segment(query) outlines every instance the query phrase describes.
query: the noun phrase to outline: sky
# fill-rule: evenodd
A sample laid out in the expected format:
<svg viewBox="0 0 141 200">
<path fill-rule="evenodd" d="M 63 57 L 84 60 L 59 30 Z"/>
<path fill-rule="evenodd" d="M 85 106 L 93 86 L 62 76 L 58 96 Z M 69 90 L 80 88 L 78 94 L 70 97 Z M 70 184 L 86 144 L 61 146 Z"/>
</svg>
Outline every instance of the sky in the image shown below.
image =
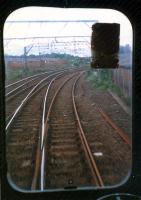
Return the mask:
<svg viewBox="0 0 141 200">
<path fill-rule="evenodd" d="M 29 45 L 29 47 L 33 46 L 29 52 L 29 54 L 34 54 L 43 53 L 55 50 L 61 52 L 65 51 L 72 52 L 76 50 L 83 55 L 90 54 L 90 49 L 89 47 L 91 34 L 92 32 L 91 27 L 94 22 L 95 24 L 95 20 L 99 22 L 112 23 L 120 23 L 120 45 L 124 45 L 129 44 L 132 48 L 132 43 L 133 37 L 132 28 L 131 24 L 129 20 L 125 15 L 118 11 L 109 9 L 80 9 L 58 8 L 36 7 L 26 7 L 17 10 L 11 13 L 8 17 L 5 24 L 4 29 L 4 37 L 5 41 L 4 50 L 5 54 L 20 55 L 24 53 L 24 47 Z M 29 21 L 50 20 L 94 20 L 93 22 L 81 23 L 65 23 L 67 22 L 59 23 L 32 23 L 28 22 L 24 23 L 7 23 L 7 21 L 23 21 L 25 20 Z M 88 36 L 88 38 L 63 38 L 57 39 L 60 45 L 56 46 L 56 41 L 53 39 L 22 39 L 20 40 L 16 39 L 10 40 L 6 40 L 6 38 L 16 38 L 39 37 L 54 37 L 56 36 Z M 85 44 L 77 44 L 73 41 L 85 41 Z M 68 46 L 64 46 L 64 44 L 68 43 Z"/>
</svg>

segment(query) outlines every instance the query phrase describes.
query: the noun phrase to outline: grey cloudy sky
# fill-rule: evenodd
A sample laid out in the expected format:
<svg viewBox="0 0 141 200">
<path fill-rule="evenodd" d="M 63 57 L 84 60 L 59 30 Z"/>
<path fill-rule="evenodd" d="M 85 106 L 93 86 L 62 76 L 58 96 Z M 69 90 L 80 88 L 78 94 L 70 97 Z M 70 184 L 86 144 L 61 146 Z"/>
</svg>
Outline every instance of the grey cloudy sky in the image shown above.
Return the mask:
<svg viewBox="0 0 141 200">
<path fill-rule="evenodd" d="M 129 44 L 132 46 L 132 41 L 133 37 L 132 28 L 131 24 L 127 17 L 121 13 L 121 12 L 109 9 L 79 9 L 57 8 L 35 7 L 26 7 L 17 10 L 10 14 L 6 21 L 25 20 L 65 20 L 98 20 L 99 22 L 118 23 L 120 24 L 120 45 L 124 45 Z M 93 23 L 89 23 L 9 23 L 5 23 L 4 30 L 4 38 L 17 38 L 36 37 L 69 36 L 89 36 L 88 42 L 90 41 L 91 33 L 91 27 Z M 31 45 L 29 44 L 36 43 L 45 44 L 51 41 L 44 39 L 28 40 L 24 39 L 25 40 L 11 40 L 9 41 L 5 40 L 5 50 L 4 48 L 6 54 L 23 54 L 23 50 L 24 46 Z"/>
</svg>

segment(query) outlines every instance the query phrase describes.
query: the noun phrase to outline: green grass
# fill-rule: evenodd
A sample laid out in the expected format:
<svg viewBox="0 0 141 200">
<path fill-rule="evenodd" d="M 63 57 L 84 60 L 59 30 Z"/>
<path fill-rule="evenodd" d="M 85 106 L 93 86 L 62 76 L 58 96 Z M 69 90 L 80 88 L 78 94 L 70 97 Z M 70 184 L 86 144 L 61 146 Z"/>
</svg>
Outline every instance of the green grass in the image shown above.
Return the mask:
<svg viewBox="0 0 141 200">
<path fill-rule="evenodd" d="M 6 73 L 6 80 L 16 80 L 20 78 L 22 78 L 23 74 L 22 70 L 20 69 L 16 70 L 7 70 Z"/>
<path fill-rule="evenodd" d="M 121 89 L 120 88 L 120 87 L 113 83 L 112 78 L 112 74 L 110 70 L 106 70 L 102 69 L 103 70 L 95 70 L 91 72 L 92 71 L 89 71 L 86 77 L 87 80 L 91 83 L 92 87 L 97 89 L 101 91 L 107 91 L 109 90 L 114 93 L 118 96 L 129 106 L 131 105 L 131 97 L 125 97 L 125 96 Z"/>
<path fill-rule="evenodd" d="M 6 73 L 6 80 L 10 81 L 14 80 L 12 81 L 16 80 L 15 81 L 21 78 L 27 77 L 28 76 L 32 76 L 32 75 L 40 73 L 46 71 L 43 69 L 38 69 L 34 70 L 36 69 L 25 68 L 27 69 L 23 68 L 19 68 L 21 69 L 11 70 L 7 70 Z"/>
</svg>

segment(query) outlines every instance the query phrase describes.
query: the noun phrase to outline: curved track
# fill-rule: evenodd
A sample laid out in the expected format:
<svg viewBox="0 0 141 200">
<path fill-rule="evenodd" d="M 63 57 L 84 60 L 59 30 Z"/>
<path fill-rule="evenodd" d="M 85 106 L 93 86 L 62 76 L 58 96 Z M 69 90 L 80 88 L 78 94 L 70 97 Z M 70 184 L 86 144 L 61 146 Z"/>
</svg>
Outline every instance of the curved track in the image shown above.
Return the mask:
<svg viewBox="0 0 141 200">
<path fill-rule="evenodd" d="M 102 106 L 95 102 L 95 98 L 92 98 L 92 91 L 87 89 L 89 88 L 85 84 L 85 80 L 84 76 L 80 78 L 78 86 L 76 88 L 76 103 L 77 107 L 85 134 L 90 148 L 95 159 L 101 175 L 105 186 L 115 185 L 121 182 L 128 176 L 131 169 L 132 156 L 131 139 L 129 132 L 128 134 L 129 129 L 126 129 L 126 133 L 119 125 L 119 124 L 114 121 L 107 113 Z M 102 103 L 102 99 L 104 105 L 104 96 L 100 95 L 100 99 Z M 119 112 L 115 112 L 115 115 L 119 116 Z M 114 108 L 115 103 L 109 106 L 109 107 L 113 105 Z M 110 113 L 110 108 L 109 111 Z"/>
<path fill-rule="evenodd" d="M 79 78 L 82 74 L 78 76 L 74 75 L 68 78 L 57 88 L 55 93 L 50 103 L 47 113 L 45 118 L 45 110 L 44 108 L 43 117 L 42 129 L 41 142 L 41 147 L 38 149 L 37 154 L 36 166 L 32 184 L 32 189 L 36 189 L 37 184 L 41 190 L 49 188 L 64 187 L 77 187 L 89 185 L 104 186 L 104 184 L 101 177 L 88 144 L 83 130 L 81 124 L 78 114 L 75 102 L 75 87 Z M 47 98 L 47 94 L 45 97 L 44 105 L 46 104 Z M 64 106 L 64 99 L 66 103 L 66 106 Z M 38 179 L 40 182 L 36 183 Z M 40 175 L 39 172 L 39 167 L 40 169 Z M 48 90 L 46 94 L 49 92 Z"/>
<path fill-rule="evenodd" d="M 51 79 L 56 75 L 62 73 L 69 73 L 69 70 L 68 72 L 65 70 L 60 70 L 62 71 L 57 71 L 53 73 L 45 73 L 47 72 L 38 75 L 38 77 L 36 74 L 36 78 L 32 79 L 31 78 L 33 77 L 28 77 L 28 79 L 30 78 L 31 80 L 25 83 L 22 83 L 20 86 L 16 87 L 13 91 L 13 89 L 7 94 L 10 94 L 6 96 L 6 120 L 7 124 L 6 129 L 7 130 L 13 120 L 19 112 L 21 109 L 32 95 L 40 90 L 41 88 L 46 86 L 50 79 Z M 27 78 L 26 78 L 22 80 L 12 84 L 9 86 L 13 85 L 12 86 L 18 83 L 18 84 L 22 81 L 26 81 Z M 20 92 L 19 90 L 20 87 Z M 15 97 L 16 95 L 16 99 Z"/>
<path fill-rule="evenodd" d="M 25 98 L 22 100 L 21 104 L 17 107 L 12 116 L 8 122 L 6 127 L 7 135 L 7 155 L 8 167 L 9 175 L 18 187 L 27 188 L 27 189 L 31 187 L 32 178 L 34 169 L 36 151 L 41 128 L 40 129 L 41 120 L 43 105 L 43 98 L 45 94 L 46 90 L 45 86 L 49 84 L 49 81 L 53 80 L 52 79 L 48 79 L 48 76 L 41 81 L 42 84 L 39 83 L 35 85 Z M 53 77 L 50 74 L 50 78 L 54 78 L 54 76 L 60 73 L 55 73 Z M 69 73 L 67 72 L 63 74 L 61 71 L 62 76 L 66 74 Z M 21 178 L 21 174 L 22 172 L 22 176 Z"/>
<path fill-rule="evenodd" d="M 118 176 L 115 172 L 111 177 L 107 178 L 107 170 L 106 166 L 111 166 L 110 170 L 117 170 L 111 165 L 106 165 L 107 161 L 105 156 L 99 161 L 95 156 L 97 152 L 96 142 L 97 138 L 92 134 L 88 132 L 89 127 L 83 125 L 83 122 L 81 113 L 83 113 L 79 105 L 80 99 L 78 100 L 77 96 L 79 96 L 79 81 L 83 73 L 79 70 L 74 70 L 68 72 L 62 71 L 49 74 L 35 82 L 27 93 L 20 97 L 18 102 L 15 107 L 11 105 L 12 110 L 6 126 L 7 136 L 7 155 L 9 176 L 10 176 L 17 186 L 25 189 L 40 190 L 56 188 L 73 188 L 87 186 L 103 187 L 110 182 L 114 182 L 113 176 Z M 110 125 L 120 136 L 120 140 L 122 140 L 129 145 L 131 144 L 124 132 L 119 129 L 99 106 L 97 106 L 95 115 L 101 115 L 105 121 L 103 124 L 108 122 L 108 126 Z M 106 152 L 109 147 L 105 145 L 104 134 L 102 140 L 103 151 Z M 112 133 L 107 136 L 112 142 L 112 137 L 116 133 Z M 117 158 L 117 160 L 121 161 L 122 157 Z M 110 163 L 114 162 L 114 157 Z M 103 162 L 102 166 L 98 164 Z M 100 135 L 101 131 L 97 134 Z"/>
<path fill-rule="evenodd" d="M 5 97 L 6 99 L 6 122 L 10 121 L 10 119 L 16 110 L 23 100 L 35 86 L 36 85 L 44 78 L 54 73 L 49 73 L 45 72 L 45 73 L 40 74 L 29 77 L 26 78 L 16 82 L 5 87 L 10 91 L 7 92 Z"/>
</svg>

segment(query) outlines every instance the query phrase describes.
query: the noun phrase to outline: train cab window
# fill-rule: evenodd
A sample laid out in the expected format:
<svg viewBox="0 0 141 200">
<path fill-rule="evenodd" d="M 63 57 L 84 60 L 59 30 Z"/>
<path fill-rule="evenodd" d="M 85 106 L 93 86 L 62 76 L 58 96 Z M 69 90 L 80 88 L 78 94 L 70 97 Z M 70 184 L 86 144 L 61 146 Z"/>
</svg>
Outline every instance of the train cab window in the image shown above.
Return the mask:
<svg viewBox="0 0 141 200">
<path fill-rule="evenodd" d="M 62 190 L 71 188 L 75 189 L 80 188 L 103 188 L 116 186 L 126 182 L 130 175 L 132 164 L 132 44 L 133 36 L 131 24 L 127 17 L 120 12 L 115 10 L 105 9 L 82 9 L 35 7 L 26 7 L 17 10 L 10 14 L 5 23 L 4 28 L 5 79 L 6 127 L 6 144 L 7 174 L 8 181 L 14 188 L 27 191 L 45 191 L 58 189 Z M 106 33 L 106 38 L 100 28 L 107 24 L 117 26 L 118 32 L 113 32 L 107 28 Z M 115 42 L 114 38 L 119 38 L 116 42 L 116 51 L 111 50 Z M 106 67 L 102 67 L 105 62 Z"/>
</svg>

